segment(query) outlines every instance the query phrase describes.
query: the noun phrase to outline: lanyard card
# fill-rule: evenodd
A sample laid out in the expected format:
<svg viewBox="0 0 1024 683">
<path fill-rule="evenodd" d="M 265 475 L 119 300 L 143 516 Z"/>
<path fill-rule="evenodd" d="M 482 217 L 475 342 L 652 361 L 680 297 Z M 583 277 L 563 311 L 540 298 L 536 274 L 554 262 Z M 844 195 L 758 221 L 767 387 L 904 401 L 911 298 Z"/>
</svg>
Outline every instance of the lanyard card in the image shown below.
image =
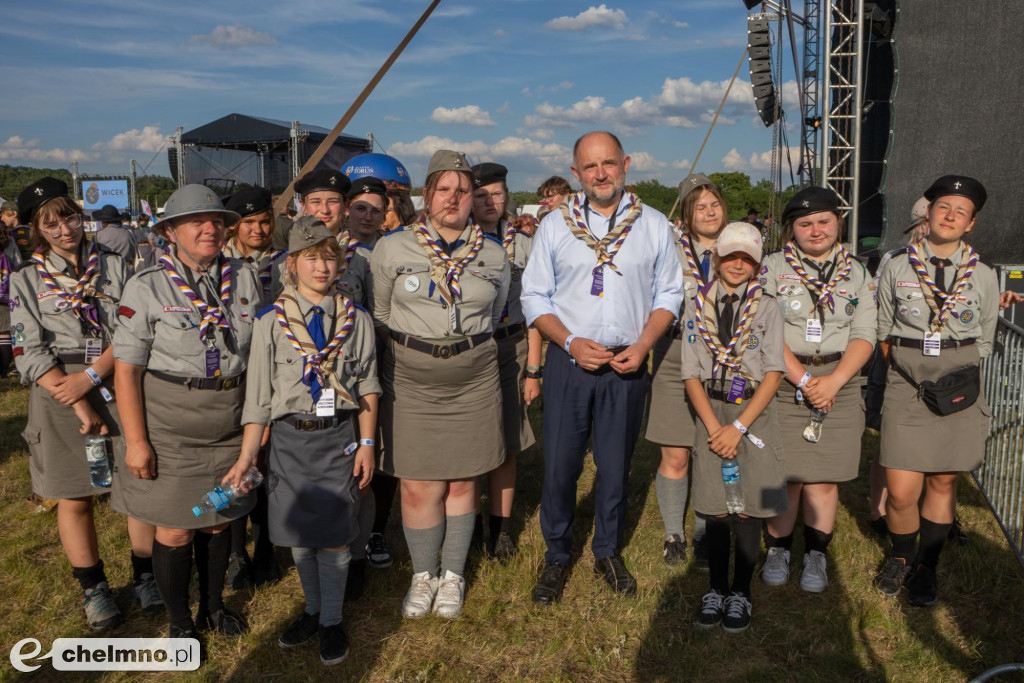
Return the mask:
<svg viewBox="0 0 1024 683">
<path fill-rule="evenodd" d="M 86 365 L 91 365 L 98 361 L 103 352 L 103 344 L 102 339 L 94 337 L 90 337 L 85 339 L 85 361 Z"/>
<path fill-rule="evenodd" d="M 822 340 L 823 332 L 820 320 L 816 317 L 807 318 L 805 340 L 809 342 L 820 343 Z"/>
<path fill-rule="evenodd" d="M 937 357 L 940 355 L 941 347 L 941 333 L 937 332 L 924 332 L 923 351 L 923 355 Z"/>
<path fill-rule="evenodd" d="M 316 415 L 319 417 L 334 417 L 336 408 L 335 405 L 335 389 L 331 388 L 327 388 L 322 390 L 320 397 L 316 405 Z"/>
<path fill-rule="evenodd" d="M 208 378 L 220 376 L 221 372 L 220 365 L 220 351 L 215 347 L 208 347 L 205 352 L 206 374 Z"/>
<path fill-rule="evenodd" d="M 458 307 L 453 299 L 452 303 L 449 306 L 449 315 L 451 332 L 461 332 L 460 325 L 460 321 Z"/>
<path fill-rule="evenodd" d="M 590 293 L 591 295 L 600 297 L 603 296 L 603 267 L 594 271 L 592 285 Z"/>
<path fill-rule="evenodd" d="M 744 393 L 747 385 L 747 379 L 740 377 L 734 377 L 731 384 L 729 392 L 727 396 L 727 402 L 738 405 L 742 403 L 744 397 Z"/>
</svg>

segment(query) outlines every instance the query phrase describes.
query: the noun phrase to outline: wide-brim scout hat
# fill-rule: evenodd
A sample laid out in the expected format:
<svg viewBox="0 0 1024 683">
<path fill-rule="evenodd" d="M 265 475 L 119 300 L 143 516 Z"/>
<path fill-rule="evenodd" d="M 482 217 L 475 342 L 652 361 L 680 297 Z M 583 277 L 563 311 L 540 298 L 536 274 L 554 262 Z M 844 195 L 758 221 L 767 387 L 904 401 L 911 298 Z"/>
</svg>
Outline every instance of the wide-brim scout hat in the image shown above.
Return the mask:
<svg viewBox="0 0 1024 683">
<path fill-rule="evenodd" d="M 977 180 L 971 177 L 956 175 L 945 175 L 935 180 L 931 186 L 925 191 L 924 196 L 931 202 L 942 196 L 964 196 L 973 202 L 976 211 L 980 212 L 987 199 L 987 192 L 982 184 Z"/>
<path fill-rule="evenodd" d="M 695 173 L 687 176 L 684 180 L 679 183 L 679 199 L 681 203 L 686 196 L 695 190 L 705 187 L 711 187 L 718 190 L 717 185 L 703 173 Z"/>
<path fill-rule="evenodd" d="M 92 217 L 92 221 L 98 221 L 102 223 L 120 223 L 122 219 L 120 212 L 112 205 L 103 205 L 98 211 L 93 212 Z"/>
<path fill-rule="evenodd" d="M 762 259 L 763 253 L 763 245 L 760 231 L 754 226 L 745 222 L 734 222 L 727 225 L 722 231 L 716 241 L 715 250 L 720 258 L 739 252 L 746 254 L 759 264 Z"/>
<path fill-rule="evenodd" d="M 3 202 L 0 206 L 0 212 L 6 212 L 10 211 L 17 212 L 18 210 L 18 206 L 16 202 L 8 200 Z"/>
<path fill-rule="evenodd" d="M 225 225 L 234 224 L 240 220 L 239 213 L 226 209 L 216 193 L 208 187 L 198 184 L 189 184 L 175 191 L 166 202 L 164 208 L 166 214 L 153 224 L 152 228 L 159 226 L 164 229 L 169 227 L 171 221 L 183 217 L 205 213 L 218 213 L 224 216 Z"/>
<path fill-rule="evenodd" d="M 330 239 L 335 239 L 334 234 L 328 229 L 323 221 L 314 216 L 304 215 L 295 219 L 289 233 L 288 248 L 288 253 L 293 255 L 303 250 Z"/>
<path fill-rule="evenodd" d="M 224 205 L 227 210 L 235 212 L 242 218 L 258 214 L 272 209 L 272 196 L 269 190 L 259 187 L 249 186 L 241 189 L 229 196 Z"/>
<path fill-rule="evenodd" d="M 927 211 L 931 201 L 922 195 L 915 203 L 912 208 L 911 215 L 911 222 L 903 231 L 904 235 L 913 229 L 923 220 L 927 217 Z"/>
<path fill-rule="evenodd" d="M 787 204 L 782 213 L 782 223 L 805 216 L 821 212 L 839 212 L 839 197 L 832 189 L 822 187 L 812 186 L 803 189 L 796 193 Z"/>
<path fill-rule="evenodd" d="M 469 163 L 464 153 L 450 150 L 439 150 L 432 155 L 428 164 L 427 173 L 428 178 L 436 172 L 445 171 L 452 171 L 472 173 L 472 167 Z"/>
<path fill-rule="evenodd" d="M 491 162 L 485 162 L 471 167 L 475 187 L 481 187 L 492 184 L 506 181 L 508 173 L 508 169 L 503 165 Z"/>
<path fill-rule="evenodd" d="M 308 173 L 295 182 L 294 191 L 301 197 L 314 192 L 323 191 L 330 191 L 337 192 L 342 195 L 346 195 L 352 185 L 348 177 L 338 171 L 327 169 L 318 169 Z"/>
<path fill-rule="evenodd" d="M 368 176 L 359 178 L 352 182 L 352 186 L 347 194 L 347 200 L 350 202 L 360 195 L 365 194 L 375 194 L 381 196 L 384 201 L 384 205 L 386 208 L 388 199 L 387 192 L 387 187 L 383 181 L 377 178 Z"/>
<path fill-rule="evenodd" d="M 68 185 L 59 179 L 47 176 L 40 179 L 24 188 L 17 197 L 18 221 L 20 225 L 29 225 L 42 206 L 51 200 L 61 197 L 69 197 Z"/>
</svg>

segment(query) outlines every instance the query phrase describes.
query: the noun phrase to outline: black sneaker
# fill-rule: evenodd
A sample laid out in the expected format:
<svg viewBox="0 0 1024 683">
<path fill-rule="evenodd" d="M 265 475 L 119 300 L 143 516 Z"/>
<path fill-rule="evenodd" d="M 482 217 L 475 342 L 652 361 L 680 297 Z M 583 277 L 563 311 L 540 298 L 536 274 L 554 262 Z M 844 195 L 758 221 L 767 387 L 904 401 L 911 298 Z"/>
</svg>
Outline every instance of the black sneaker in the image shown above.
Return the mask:
<svg viewBox="0 0 1024 683">
<path fill-rule="evenodd" d="M 500 562 L 506 562 L 515 556 L 519 552 L 516 543 L 508 532 L 502 531 L 495 540 L 492 554 L 494 558 Z"/>
<path fill-rule="evenodd" d="M 708 551 L 705 537 L 703 537 L 694 540 L 694 546 L 693 550 L 694 562 L 697 568 L 705 571 L 709 571 L 708 558 Z"/>
<path fill-rule="evenodd" d="M 307 642 L 311 639 L 318 633 L 319 623 L 319 613 L 311 614 L 304 611 L 282 634 L 278 641 L 278 645 L 283 649 L 290 649 L 301 645 Z"/>
<path fill-rule="evenodd" d="M 241 617 L 223 608 L 212 613 L 203 612 L 197 613 L 196 625 L 199 632 L 214 631 L 228 637 L 240 637 L 245 630 L 245 624 Z"/>
<path fill-rule="evenodd" d="M 249 557 L 245 554 L 231 553 L 225 579 L 227 586 L 234 590 L 241 590 L 251 581 L 252 571 L 251 563 Z"/>
<path fill-rule="evenodd" d="M 556 562 L 547 563 L 532 592 L 532 602 L 541 605 L 552 605 L 560 599 L 568 574 L 568 567 Z"/>
<path fill-rule="evenodd" d="M 738 633 L 747 629 L 750 625 L 752 614 L 752 606 L 749 594 L 733 591 L 725 598 L 724 613 L 722 620 L 723 629 L 729 633 Z"/>
<path fill-rule="evenodd" d="M 877 519 L 870 521 L 870 527 L 872 534 L 881 539 L 887 539 L 889 533 L 886 516 L 882 515 Z"/>
<path fill-rule="evenodd" d="M 905 559 L 900 557 L 891 556 L 886 561 L 879 573 L 874 577 L 873 584 L 882 594 L 891 597 L 897 595 L 904 583 L 910 570 L 910 568 Z"/>
<path fill-rule="evenodd" d="M 349 566 L 345 590 L 344 600 L 348 602 L 353 602 L 357 601 L 363 596 L 365 588 L 367 559 L 363 558 L 358 560 L 351 560 Z"/>
<path fill-rule="evenodd" d="M 705 593 L 702 599 L 702 605 L 694 624 L 702 628 L 711 628 L 721 623 L 724 611 L 723 601 L 725 596 L 721 592 L 714 590 Z"/>
<path fill-rule="evenodd" d="M 666 564 L 673 565 L 686 561 L 686 551 L 687 545 L 686 541 L 681 538 L 679 534 L 672 534 L 671 537 L 664 542 L 663 554 L 663 558 Z"/>
<path fill-rule="evenodd" d="M 320 654 L 321 663 L 327 666 L 335 665 L 342 662 L 349 653 L 349 646 L 346 634 L 341 623 L 331 626 L 319 626 Z"/>
<path fill-rule="evenodd" d="M 393 559 L 386 546 L 383 535 L 379 533 L 371 533 L 365 549 L 366 555 L 369 561 L 370 567 L 377 569 L 386 569 L 393 565 Z"/>
<path fill-rule="evenodd" d="M 937 604 L 937 579 L 934 569 L 920 563 L 906 581 L 906 585 L 909 594 L 908 599 L 911 605 L 921 607 L 929 607 Z"/>
<path fill-rule="evenodd" d="M 970 538 L 965 532 L 958 517 L 955 517 L 947 536 L 948 541 L 959 546 L 967 546 L 970 542 Z"/>
</svg>

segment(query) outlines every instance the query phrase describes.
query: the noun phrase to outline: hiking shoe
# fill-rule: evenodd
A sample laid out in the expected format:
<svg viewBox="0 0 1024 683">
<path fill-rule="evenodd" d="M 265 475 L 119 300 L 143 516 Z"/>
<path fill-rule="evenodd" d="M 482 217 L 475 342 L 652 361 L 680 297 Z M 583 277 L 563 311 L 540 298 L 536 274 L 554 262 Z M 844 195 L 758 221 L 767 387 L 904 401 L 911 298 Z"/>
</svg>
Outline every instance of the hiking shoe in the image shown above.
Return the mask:
<svg viewBox="0 0 1024 683">
<path fill-rule="evenodd" d="M 596 560 L 594 566 L 594 572 L 602 576 L 607 584 L 616 592 L 626 595 L 635 595 L 637 591 L 637 584 L 635 579 L 628 570 L 620 556 L 615 555 Z"/>
<path fill-rule="evenodd" d="M 344 601 L 349 602 L 354 602 L 359 600 L 363 596 L 366 581 L 365 577 L 367 561 L 364 557 L 364 559 L 350 561 L 345 588 L 344 597 Z"/>
<path fill-rule="evenodd" d="M 319 626 L 319 613 L 313 614 L 303 612 L 282 634 L 278 641 L 278 645 L 283 649 L 288 649 L 299 646 L 309 641 L 317 634 Z"/>
<path fill-rule="evenodd" d="M 460 615 L 463 607 L 465 586 L 465 579 L 461 576 L 447 570 L 439 582 L 432 609 L 433 613 L 445 618 L 454 619 Z"/>
<path fill-rule="evenodd" d="M 225 579 L 227 586 L 234 590 L 241 590 L 251 581 L 252 573 L 251 563 L 249 557 L 245 554 L 231 553 Z"/>
<path fill-rule="evenodd" d="M 934 569 L 920 563 L 906 581 L 906 585 L 909 594 L 908 599 L 911 605 L 919 607 L 929 607 L 937 604 L 937 578 Z"/>
<path fill-rule="evenodd" d="M 959 519 L 960 518 L 955 517 L 947 536 L 948 541 L 959 546 L 967 546 L 970 542 L 970 538 L 965 532 Z"/>
<path fill-rule="evenodd" d="M 227 637 L 240 637 L 246 628 L 242 618 L 224 608 L 222 608 L 212 613 L 201 611 L 196 618 L 196 626 L 200 632 L 209 631 L 214 631 Z"/>
<path fill-rule="evenodd" d="M 103 580 L 91 589 L 85 591 L 84 609 L 90 628 L 94 631 L 100 631 L 116 627 L 123 622 L 123 617 L 107 582 Z"/>
<path fill-rule="evenodd" d="M 546 565 L 532 592 L 532 600 L 534 604 L 545 605 L 552 605 L 560 599 L 568 574 L 568 567 L 556 562 L 546 563 Z"/>
<path fill-rule="evenodd" d="M 326 666 L 336 665 L 344 660 L 349 652 L 349 646 L 346 634 L 341 623 L 335 625 L 319 627 L 320 655 L 321 663 Z"/>
<path fill-rule="evenodd" d="M 681 538 L 679 534 L 673 534 L 664 542 L 663 557 L 666 564 L 673 565 L 686 561 L 686 541 Z"/>
<path fill-rule="evenodd" d="M 702 605 L 694 624 L 702 628 L 711 628 L 721 623 L 724 611 L 724 602 L 725 596 L 720 592 L 716 590 L 711 590 L 702 596 Z"/>
<path fill-rule="evenodd" d="M 693 552 L 694 562 L 698 569 L 705 571 L 709 571 L 708 558 L 708 552 L 706 540 L 704 536 L 694 539 L 694 547 Z"/>
<path fill-rule="evenodd" d="M 500 562 L 504 562 L 509 560 L 515 556 L 518 552 L 518 548 L 516 543 L 508 532 L 501 531 L 495 540 L 492 555 Z"/>
<path fill-rule="evenodd" d="M 803 560 L 803 569 L 800 580 L 800 587 L 803 591 L 815 593 L 820 593 L 824 591 L 828 585 L 827 570 L 827 559 L 825 554 L 821 552 L 813 550 L 805 553 Z"/>
<path fill-rule="evenodd" d="M 765 561 L 762 568 L 761 577 L 764 583 L 769 586 L 780 586 L 787 583 L 790 575 L 790 564 L 791 552 L 780 547 L 773 547 L 768 549 Z"/>
<path fill-rule="evenodd" d="M 371 567 L 378 569 L 382 569 L 389 568 L 393 563 L 393 559 L 385 544 L 383 534 L 377 533 L 371 533 L 365 551 Z"/>
<path fill-rule="evenodd" d="M 164 610 L 164 604 L 157 587 L 153 573 L 143 573 L 138 580 L 133 583 L 133 591 L 135 604 L 144 611 L 151 614 L 157 614 Z"/>
<path fill-rule="evenodd" d="M 905 559 L 900 557 L 891 556 L 886 561 L 879 573 L 874 578 L 873 585 L 886 596 L 896 596 L 899 592 L 904 583 L 910 570 L 910 568 Z"/>
<path fill-rule="evenodd" d="M 438 578 L 431 576 L 429 572 L 420 572 L 413 575 L 410 587 L 403 601 L 402 610 L 403 618 L 418 618 L 423 617 L 430 613 L 434 598 L 438 590 Z"/>
<path fill-rule="evenodd" d="M 738 591 L 733 591 L 725 598 L 724 607 L 725 612 L 722 621 L 723 629 L 729 633 L 738 633 L 747 629 L 750 624 L 752 615 L 752 606 L 749 595 Z"/>
</svg>

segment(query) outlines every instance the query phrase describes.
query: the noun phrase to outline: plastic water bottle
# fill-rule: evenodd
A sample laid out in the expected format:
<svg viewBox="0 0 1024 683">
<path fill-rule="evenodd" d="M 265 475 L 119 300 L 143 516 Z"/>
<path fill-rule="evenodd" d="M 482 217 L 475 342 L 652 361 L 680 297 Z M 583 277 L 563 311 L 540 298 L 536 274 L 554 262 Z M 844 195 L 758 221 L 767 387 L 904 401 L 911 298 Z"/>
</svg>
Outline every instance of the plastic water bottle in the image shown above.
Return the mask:
<svg viewBox="0 0 1024 683">
<path fill-rule="evenodd" d="M 108 437 L 99 435 L 90 435 L 85 437 L 85 447 L 86 457 L 89 467 L 91 486 L 99 488 L 106 488 L 111 486 L 112 474 L 108 454 L 108 445 L 110 441 Z"/>
<path fill-rule="evenodd" d="M 237 487 L 233 486 L 224 487 L 218 486 L 208 493 L 204 495 L 200 504 L 193 507 L 192 511 L 196 518 L 209 511 L 218 511 L 227 507 L 263 482 L 263 477 L 256 467 L 252 467 L 243 477 L 241 485 Z"/>
<path fill-rule="evenodd" d="M 802 433 L 804 439 L 809 442 L 813 443 L 817 443 L 820 439 L 823 423 L 827 413 L 819 409 L 815 408 L 812 410 L 810 418 Z"/>
<path fill-rule="evenodd" d="M 733 514 L 738 514 L 743 513 L 745 508 L 740 487 L 740 473 L 738 461 L 734 459 L 723 459 L 721 467 L 722 475 L 725 491 L 725 502 L 728 513 Z"/>
</svg>

